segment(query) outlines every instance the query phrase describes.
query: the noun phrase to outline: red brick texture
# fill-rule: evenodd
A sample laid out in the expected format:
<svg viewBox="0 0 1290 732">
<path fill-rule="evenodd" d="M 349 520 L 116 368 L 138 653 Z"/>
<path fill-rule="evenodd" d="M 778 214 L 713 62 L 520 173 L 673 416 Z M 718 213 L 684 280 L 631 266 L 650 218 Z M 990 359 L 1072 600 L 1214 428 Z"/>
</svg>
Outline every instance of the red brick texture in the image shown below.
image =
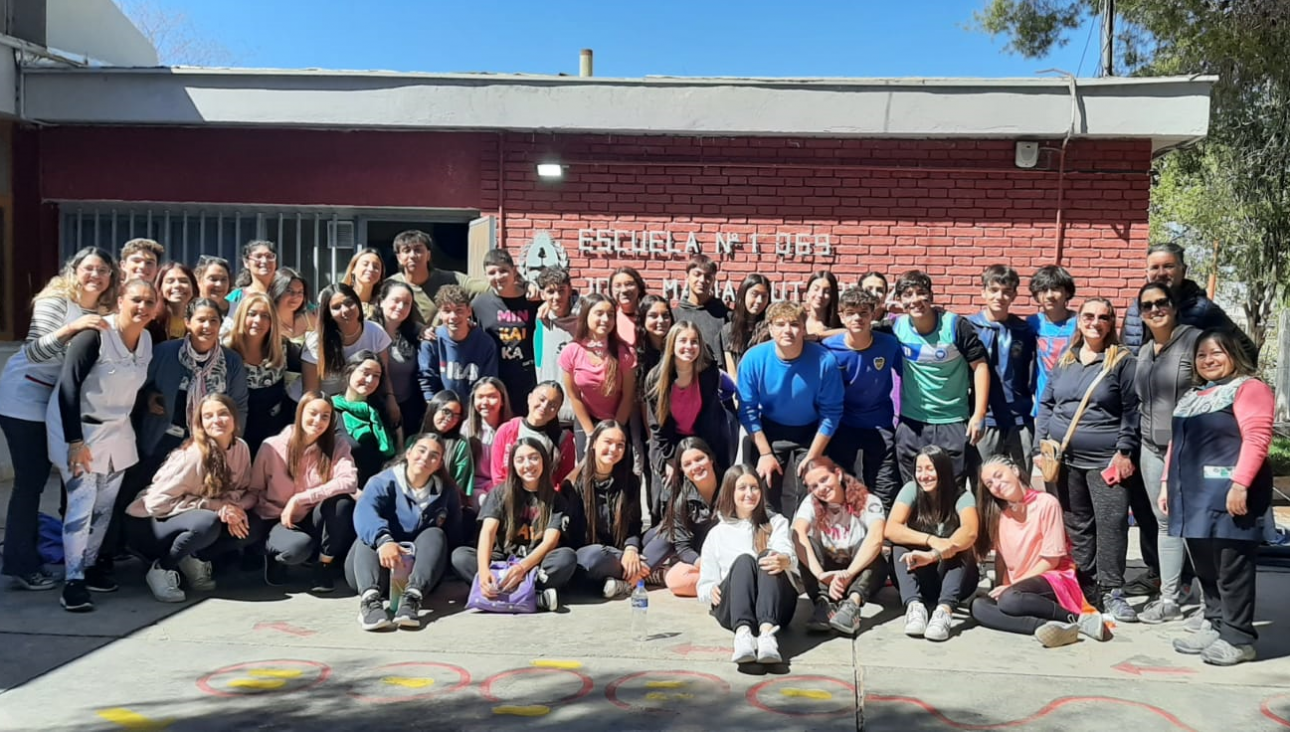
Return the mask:
<svg viewBox="0 0 1290 732">
<path fill-rule="evenodd" d="M 762 272 L 775 283 L 804 286 L 811 271 L 831 268 L 846 287 L 870 269 L 892 277 L 915 267 L 930 273 L 942 303 L 966 313 L 977 307 L 980 273 L 988 264 L 1007 263 L 1022 275 L 1024 298 L 1029 275 L 1039 266 L 1056 262 L 1060 140 L 1043 142 L 1038 172 L 1014 167 L 1014 141 L 851 140 L 810 138 L 698 138 L 506 134 L 499 150 L 484 153 L 482 209 L 502 212 L 503 246 L 519 257 L 537 232 L 546 232 L 568 252 L 576 286 L 584 288 L 622 264 L 638 267 L 654 290 L 667 278 L 683 278 L 686 255 L 654 256 L 579 253 L 580 229 L 670 232 L 679 250 L 693 232 L 701 250 L 721 263 L 720 281 L 736 286 L 747 273 Z M 1078 278 L 1080 296 L 1102 295 L 1123 306 L 1141 283 L 1148 230 L 1151 148 L 1149 141 L 1074 141 L 1068 146 L 1064 181 L 1065 239 L 1060 261 Z M 776 254 L 775 235 L 829 235 L 830 253 L 801 257 Z M 536 177 L 536 162 L 557 159 L 566 165 L 564 178 L 553 182 Z M 714 242 L 717 232 L 739 235 L 745 247 L 718 256 Z M 755 233 L 764 241 L 757 255 L 745 243 Z M 1018 312 L 1032 312 L 1027 299 L 1018 303 Z M 498 180 L 499 162 L 504 166 L 504 186 Z"/>
</svg>

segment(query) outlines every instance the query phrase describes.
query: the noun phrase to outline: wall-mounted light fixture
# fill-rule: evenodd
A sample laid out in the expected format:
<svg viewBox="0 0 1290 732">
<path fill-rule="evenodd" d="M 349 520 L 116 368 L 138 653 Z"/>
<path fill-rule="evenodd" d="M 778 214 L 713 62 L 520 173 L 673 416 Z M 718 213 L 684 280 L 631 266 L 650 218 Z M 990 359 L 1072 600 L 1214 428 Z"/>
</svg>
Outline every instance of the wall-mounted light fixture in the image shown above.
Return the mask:
<svg viewBox="0 0 1290 732">
<path fill-rule="evenodd" d="M 539 177 L 546 179 L 559 179 L 563 177 L 563 167 L 560 163 L 546 162 L 537 164 L 537 173 Z"/>
</svg>

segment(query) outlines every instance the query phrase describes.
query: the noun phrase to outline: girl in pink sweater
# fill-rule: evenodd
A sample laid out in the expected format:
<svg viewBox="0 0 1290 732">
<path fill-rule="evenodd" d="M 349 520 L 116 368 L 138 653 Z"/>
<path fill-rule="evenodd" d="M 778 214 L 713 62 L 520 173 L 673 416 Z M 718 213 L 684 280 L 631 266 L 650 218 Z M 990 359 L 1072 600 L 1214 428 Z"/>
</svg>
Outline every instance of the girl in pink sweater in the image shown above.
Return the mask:
<svg viewBox="0 0 1290 732">
<path fill-rule="evenodd" d="M 332 592 L 346 556 L 355 539 L 353 515 L 358 489 L 356 468 L 348 444 L 335 436 L 336 416 L 331 402 L 320 392 L 306 392 L 297 406 L 294 423 L 275 436 L 266 439 L 256 457 L 252 472 L 251 484 L 258 497 L 255 513 L 270 523 L 265 548 L 265 580 L 271 587 L 285 584 L 285 569 L 317 557 L 312 588 L 314 592 Z"/>
</svg>

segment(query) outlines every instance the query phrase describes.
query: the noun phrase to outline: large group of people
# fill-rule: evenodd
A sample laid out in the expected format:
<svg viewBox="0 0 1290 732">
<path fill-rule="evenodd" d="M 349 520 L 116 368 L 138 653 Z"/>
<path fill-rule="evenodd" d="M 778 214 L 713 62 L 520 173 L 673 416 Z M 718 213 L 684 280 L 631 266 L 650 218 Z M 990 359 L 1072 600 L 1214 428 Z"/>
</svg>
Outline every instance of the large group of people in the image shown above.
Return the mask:
<svg viewBox="0 0 1290 732">
<path fill-rule="evenodd" d="M 1270 526 L 1272 393 L 1257 377 L 1250 341 L 1187 276 L 1182 249 L 1153 245 L 1143 284 L 1121 325 L 1113 302 L 1094 296 L 1075 303 L 1076 282 L 1062 266 L 1041 266 L 1029 279 L 1035 314 L 1015 315 L 1022 278 L 1006 263 L 983 269 L 979 312 L 963 316 L 940 307 L 932 278 L 922 271 L 866 274 L 847 287 L 829 270 L 810 275 L 802 302 L 773 302 L 767 277 L 750 273 L 730 304 L 716 297 L 717 263 L 700 253 L 687 260 L 684 292 L 676 304 L 653 293 L 631 266 L 614 270 L 605 293 L 577 293 L 567 269 L 547 268 L 526 283 L 505 250 L 485 254 L 483 281 L 433 267 L 431 237 L 409 230 L 393 240 L 399 271 L 390 275 L 378 250 L 359 250 L 340 279 L 309 296 L 312 283 L 279 263 L 273 242 L 249 241 L 239 268 L 217 258 L 165 263 L 164 247 L 147 238 L 128 241 L 117 258 L 98 248 L 81 249 L 34 299 L 30 333 L 0 377 L 0 423 L 15 463 L 2 569 L 20 589 L 51 590 L 61 584 L 37 554 L 37 506 L 52 465 L 64 487 L 62 607 L 92 611 L 96 594 L 116 590 L 113 560 L 128 552 L 147 561 L 146 583 L 159 602 L 216 590 L 216 562 L 261 563 L 265 583 L 331 592 L 343 581 L 358 595 L 361 628 L 418 627 L 422 604 L 451 569 L 483 606 L 529 592 L 539 610 L 554 610 L 581 591 L 621 600 L 642 584 L 697 599 L 733 636 L 734 663 L 779 663 L 778 630 L 789 625 L 803 591 L 812 605 L 806 630 L 854 635 L 888 581 L 897 587 L 906 635 L 946 642 L 961 605 L 985 629 L 1032 635 L 1047 648 L 1110 636 L 1107 621 L 1185 624 L 1175 648 L 1221 666 L 1254 659 L 1255 553 Z M 1130 512 L 1140 527 L 1146 574 L 1125 580 Z M 1181 607 L 1198 589 L 1204 611 L 1186 620 Z M 992 589 L 978 590 L 992 563 Z"/>
</svg>

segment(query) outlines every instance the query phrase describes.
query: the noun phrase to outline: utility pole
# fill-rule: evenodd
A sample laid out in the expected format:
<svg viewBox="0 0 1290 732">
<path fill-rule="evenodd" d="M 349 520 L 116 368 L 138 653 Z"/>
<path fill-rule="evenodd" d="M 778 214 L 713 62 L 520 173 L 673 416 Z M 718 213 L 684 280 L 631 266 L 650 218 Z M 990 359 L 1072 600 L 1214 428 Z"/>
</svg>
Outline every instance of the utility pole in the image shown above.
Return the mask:
<svg viewBox="0 0 1290 732">
<path fill-rule="evenodd" d="M 1114 76 L 1114 29 L 1116 10 L 1115 0 L 1104 0 L 1102 19 L 1100 76 L 1105 77 Z"/>
</svg>

